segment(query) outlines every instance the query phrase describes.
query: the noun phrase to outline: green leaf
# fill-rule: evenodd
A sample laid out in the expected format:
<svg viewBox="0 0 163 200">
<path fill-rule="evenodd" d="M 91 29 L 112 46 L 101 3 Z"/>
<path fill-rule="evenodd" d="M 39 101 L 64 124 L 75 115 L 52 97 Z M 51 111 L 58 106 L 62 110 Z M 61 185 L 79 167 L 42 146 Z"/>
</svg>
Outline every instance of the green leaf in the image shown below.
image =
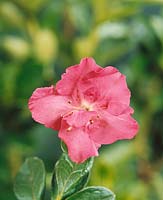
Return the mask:
<svg viewBox="0 0 163 200">
<path fill-rule="evenodd" d="M 74 163 L 69 159 L 67 154 L 65 153 L 64 152 L 62 156 L 60 159 L 56 164 L 55 169 L 56 175 L 55 173 L 57 186 L 57 191 L 54 191 L 57 200 L 58 199 L 64 199 L 67 197 L 83 188 L 86 184 L 88 180 L 90 171 L 92 167 L 93 163 L 93 159 L 89 159 L 85 162 L 81 164 L 78 164 Z M 53 178 L 52 184 L 53 190 L 56 189 L 55 186 L 54 175 Z"/>
<path fill-rule="evenodd" d="M 78 200 L 76 199 L 85 200 L 115 200 L 115 194 L 111 191 L 108 189 L 104 187 L 96 186 L 97 187 L 94 186 L 85 188 L 82 190 L 78 192 L 66 199 L 67 200 Z"/>
<path fill-rule="evenodd" d="M 38 85 L 42 85 L 43 83 L 43 66 L 35 60 L 33 59 L 31 59 L 24 62 L 23 61 L 23 66 L 24 67 L 20 68 L 19 73 L 17 76 L 16 83 L 19 87 L 19 92 L 17 89 L 17 94 L 16 94 L 19 99 L 25 100 L 31 95 L 31 91 L 33 91 Z"/>
<path fill-rule="evenodd" d="M 61 148 L 63 152 L 64 153 L 68 153 L 68 150 L 66 145 L 62 140 L 61 142 Z"/>
<path fill-rule="evenodd" d="M 14 191 L 16 196 L 18 200 L 40 200 L 44 190 L 45 186 L 45 168 L 43 162 L 38 158 L 35 157 L 31 158 L 27 158 L 21 167 L 16 177 L 14 185 Z"/>
</svg>

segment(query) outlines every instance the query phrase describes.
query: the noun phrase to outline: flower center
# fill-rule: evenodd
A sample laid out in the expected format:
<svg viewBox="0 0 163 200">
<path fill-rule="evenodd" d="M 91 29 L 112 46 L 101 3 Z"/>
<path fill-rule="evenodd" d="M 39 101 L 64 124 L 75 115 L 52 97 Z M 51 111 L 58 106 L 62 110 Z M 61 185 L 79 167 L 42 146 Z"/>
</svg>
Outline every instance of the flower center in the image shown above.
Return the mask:
<svg viewBox="0 0 163 200">
<path fill-rule="evenodd" d="M 93 111 L 93 105 L 88 102 L 84 100 L 81 102 L 81 108 L 82 108 L 87 111 Z"/>
</svg>

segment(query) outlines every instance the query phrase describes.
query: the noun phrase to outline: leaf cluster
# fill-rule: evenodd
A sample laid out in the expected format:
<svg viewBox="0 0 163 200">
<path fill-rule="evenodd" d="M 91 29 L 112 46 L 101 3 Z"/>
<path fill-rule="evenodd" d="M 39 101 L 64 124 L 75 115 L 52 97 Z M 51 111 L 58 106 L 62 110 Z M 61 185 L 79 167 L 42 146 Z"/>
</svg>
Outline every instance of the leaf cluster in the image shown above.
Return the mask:
<svg viewBox="0 0 163 200">
<path fill-rule="evenodd" d="M 79 199 L 84 200 L 114 200 L 115 196 L 113 192 L 104 187 L 97 186 L 91 187 L 86 187 L 91 169 L 93 164 L 93 159 L 90 159 L 85 162 L 81 164 L 77 164 L 72 162 L 68 157 L 66 153 L 64 153 L 56 164 L 52 180 L 52 185 L 51 183 L 52 188 L 51 199 L 54 200 L 75 200 Z M 45 168 L 43 163 L 39 158 L 34 157 L 26 159 L 20 170 L 17 175 L 15 180 L 14 189 L 15 194 L 18 200 L 39 200 L 44 199 L 45 185 L 45 176 L 46 178 Z"/>
</svg>

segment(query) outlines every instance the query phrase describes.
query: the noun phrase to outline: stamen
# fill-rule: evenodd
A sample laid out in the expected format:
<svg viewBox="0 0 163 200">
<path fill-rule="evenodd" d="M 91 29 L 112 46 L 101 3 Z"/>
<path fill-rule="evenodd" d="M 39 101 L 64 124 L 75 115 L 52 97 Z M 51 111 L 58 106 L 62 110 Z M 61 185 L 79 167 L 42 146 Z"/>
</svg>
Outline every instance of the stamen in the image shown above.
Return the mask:
<svg viewBox="0 0 163 200">
<path fill-rule="evenodd" d="M 93 105 L 84 100 L 81 102 L 81 108 L 85 109 L 87 111 L 93 111 Z"/>
<path fill-rule="evenodd" d="M 73 129 L 72 128 L 71 126 L 67 128 L 67 132 L 69 132 Z"/>
<path fill-rule="evenodd" d="M 73 113 L 73 111 L 71 111 L 63 115 L 63 117 L 67 117 L 72 115 Z"/>
<path fill-rule="evenodd" d="M 89 120 L 90 124 L 93 124 L 94 121 L 93 120 Z"/>
</svg>

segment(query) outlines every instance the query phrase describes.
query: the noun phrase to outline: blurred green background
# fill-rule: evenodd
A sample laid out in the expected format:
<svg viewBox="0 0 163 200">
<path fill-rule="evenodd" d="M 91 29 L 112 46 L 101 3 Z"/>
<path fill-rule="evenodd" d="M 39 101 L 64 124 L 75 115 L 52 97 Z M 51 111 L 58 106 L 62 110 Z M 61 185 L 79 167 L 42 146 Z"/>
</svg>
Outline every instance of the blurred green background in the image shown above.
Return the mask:
<svg viewBox="0 0 163 200">
<path fill-rule="evenodd" d="M 31 118 L 27 105 L 28 100 L 34 89 L 43 86 L 49 86 L 59 80 L 66 67 L 79 63 L 81 58 L 86 56 L 90 56 L 94 57 L 97 63 L 102 66 L 112 65 L 116 67 L 127 76 L 127 81 L 132 93 L 131 105 L 134 107 L 135 111 L 134 117 L 138 120 L 140 127 L 139 133 L 136 138 L 130 141 L 119 141 L 114 144 L 105 146 L 101 148 L 99 157 L 95 159 L 95 164 L 93 168 L 91 179 L 89 184 L 94 185 L 103 185 L 113 190 L 116 194 L 118 200 L 163 200 L 163 0 L 130 0 L 126 1 L 108 0 L 15 0 L 1 0 L 0 3 L 0 200 L 15 200 L 12 187 L 14 178 L 21 164 L 26 157 L 36 155 L 44 160 L 48 172 L 47 178 L 48 187 L 50 184 L 50 174 L 56 161 L 59 157 L 61 152 L 60 147 L 60 142 L 57 137 L 57 133 L 52 130 L 34 122 Z"/>
</svg>

